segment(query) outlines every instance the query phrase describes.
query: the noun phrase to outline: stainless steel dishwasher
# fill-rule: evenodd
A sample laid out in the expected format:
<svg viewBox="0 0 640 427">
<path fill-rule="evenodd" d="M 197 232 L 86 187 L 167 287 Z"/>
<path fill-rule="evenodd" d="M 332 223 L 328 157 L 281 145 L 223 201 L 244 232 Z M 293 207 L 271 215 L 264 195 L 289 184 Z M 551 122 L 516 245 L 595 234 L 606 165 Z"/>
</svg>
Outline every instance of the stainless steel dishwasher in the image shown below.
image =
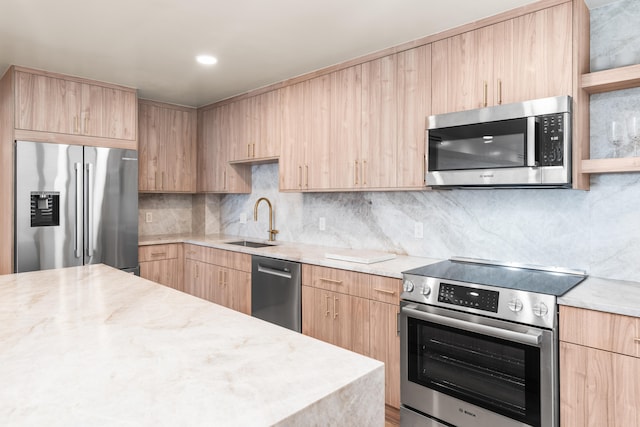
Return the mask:
<svg viewBox="0 0 640 427">
<path fill-rule="evenodd" d="M 253 255 L 252 263 L 251 315 L 301 333 L 301 267 L 299 263 Z"/>
</svg>

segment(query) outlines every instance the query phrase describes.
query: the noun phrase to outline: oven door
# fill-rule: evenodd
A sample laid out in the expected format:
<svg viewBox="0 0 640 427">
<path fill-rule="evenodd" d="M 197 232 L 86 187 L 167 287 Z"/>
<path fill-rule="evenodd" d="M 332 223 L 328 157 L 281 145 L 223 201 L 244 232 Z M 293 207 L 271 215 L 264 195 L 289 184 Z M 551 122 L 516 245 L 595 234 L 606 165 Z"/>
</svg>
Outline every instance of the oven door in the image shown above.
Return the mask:
<svg viewBox="0 0 640 427">
<path fill-rule="evenodd" d="M 459 427 L 477 426 L 558 426 L 557 349 L 556 337 L 552 331 L 421 304 L 403 302 L 401 310 L 401 402 L 404 407 L 415 410 Z"/>
</svg>

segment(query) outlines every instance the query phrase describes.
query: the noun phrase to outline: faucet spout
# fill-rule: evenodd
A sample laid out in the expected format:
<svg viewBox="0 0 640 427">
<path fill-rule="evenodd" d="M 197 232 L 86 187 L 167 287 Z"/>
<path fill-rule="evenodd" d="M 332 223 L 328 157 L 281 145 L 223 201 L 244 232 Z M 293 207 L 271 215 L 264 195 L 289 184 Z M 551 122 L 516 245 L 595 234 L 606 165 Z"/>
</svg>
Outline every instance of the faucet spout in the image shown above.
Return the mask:
<svg viewBox="0 0 640 427">
<path fill-rule="evenodd" d="M 262 200 L 267 203 L 269 211 L 269 241 L 275 241 L 275 236 L 279 231 L 273 228 L 273 210 L 272 205 L 268 198 L 264 197 L 260 197 L 256 202 L 254 206 L 254 221 L 258 221 L 258 206 Z"/>
</svg>

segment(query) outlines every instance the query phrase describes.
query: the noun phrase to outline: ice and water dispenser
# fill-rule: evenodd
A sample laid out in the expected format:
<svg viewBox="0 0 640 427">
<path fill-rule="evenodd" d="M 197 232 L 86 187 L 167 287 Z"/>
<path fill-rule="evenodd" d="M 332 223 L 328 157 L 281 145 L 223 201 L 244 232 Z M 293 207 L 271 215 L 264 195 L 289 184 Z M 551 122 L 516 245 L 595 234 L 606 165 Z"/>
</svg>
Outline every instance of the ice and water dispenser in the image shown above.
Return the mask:
<svg viewBox="0 0 640 427">
<path fill-rule="evenodd" d="M 31 227 L 60 226 L 60 192 L 31 192 L 30 197 L 30 215 Z"/>
</svg>

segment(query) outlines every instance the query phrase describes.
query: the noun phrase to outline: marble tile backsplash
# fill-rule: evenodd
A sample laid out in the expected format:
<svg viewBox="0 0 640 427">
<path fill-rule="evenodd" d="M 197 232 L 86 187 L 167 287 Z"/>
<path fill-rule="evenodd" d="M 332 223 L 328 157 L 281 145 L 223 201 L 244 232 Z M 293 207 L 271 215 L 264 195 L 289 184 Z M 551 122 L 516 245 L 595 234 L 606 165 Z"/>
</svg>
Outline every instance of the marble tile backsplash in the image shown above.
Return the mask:
<svg viewBox="0 0 640 427">
<path fill-rule="evenodd" d="M 138 202 L 139 208 L 139 234 L 144 236 L 165 234 L 182 233 L 188 233 L 192 231 L 192 215 L 193 211 L 192 206 L 192 195 L 188 194 L 144 194 L 140 193 Z M 146 222 L 145 215 L 150 212 L 152 216 L 152 222 Z"/>
<path fill-rule="evenodd" d="M 166 204 L 166 219 L 146 225 L 141 215 L 141 231 L 181 232 L 202 229 L 202 217 L 207 232 L 220 232 L 260 239 L 268 238 L 268 212 L 265 203 L 259 207 L 258 220 L 253 222 L 253 207 L 258 197 L 268 197 L 274 205 L 275 226 L 279 231 L 278 240 L 360 249 L 374 249 L 410 255 L 445 259 L 454 255 L 583 269 L 592 275 L 624 280 L 638 280 L 640 270 L 640 174 L 605 174 L 591 176 L 591 191 L 563 190 L 467 190 L 400 192 L 302 193 L 279 193 L 278 188 L 278 164 L 266 164 L 252 167 L 252 194 L 215 196 L 178 196 L 156 201 L 163 196 L 147 195 L 140 199 L 140 211 Z M 640 1 L 624 0 L 591 11 L 592 56 L 604 55 L 610 50 L 622 49 L 631 40 L 635 48 L 639 46 L 640 26 L 632 24 L 640 21 Z M 593 158 L 611 157 L 614 150 L 607 138 L 607 123 L 632 111 L 640 111 L 640 88 L 591 96 L 591 154 Z M 626 137 L 620 150 L 620 156 L 632 156 L 634 148 Z M 424 236 L 421 240 L 414 237 L 415 223 L 423 224 Z M 325 217 L 326 231 L 319 231 L 319 220 Z M 187 211 L 191 202 L 193 210 L 193 228 L 188 225 L 192 217 Z M 246 215 L 247 223 L 240 224 L 240 215 Z"/>
</svg>

